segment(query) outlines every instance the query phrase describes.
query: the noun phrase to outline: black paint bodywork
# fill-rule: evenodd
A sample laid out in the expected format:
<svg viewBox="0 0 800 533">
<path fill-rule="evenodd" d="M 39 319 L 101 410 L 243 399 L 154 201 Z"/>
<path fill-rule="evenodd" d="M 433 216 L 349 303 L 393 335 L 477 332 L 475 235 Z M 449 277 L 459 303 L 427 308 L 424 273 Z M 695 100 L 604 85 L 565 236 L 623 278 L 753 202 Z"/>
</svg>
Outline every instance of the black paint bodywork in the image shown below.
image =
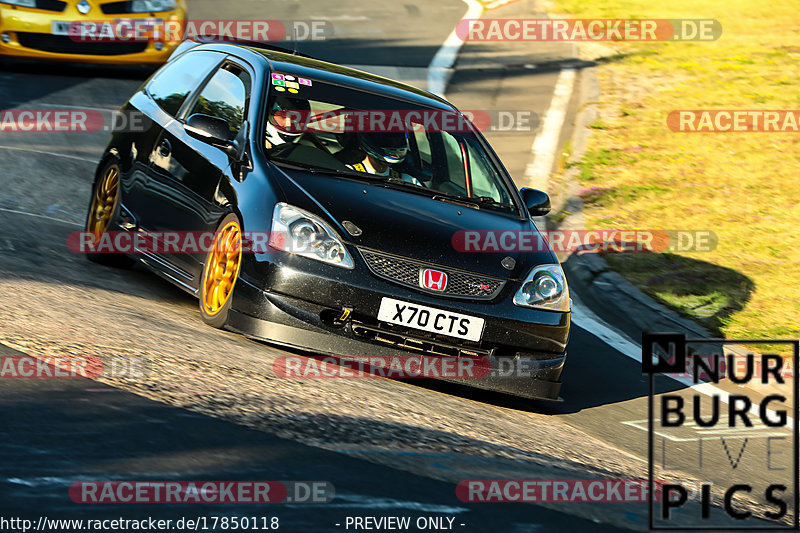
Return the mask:
<svg viewBox="0 0 800 533">
<path fill-rule="evenodd" d="M 285 202 L 320 216 L 338 233 L 356 264 L 352 271 L 282 252 L 244 254 L 227 328 L 266 341 L 332 355 L 354 356 L 402 355 L 419 354 L 375 340 L 375 332 L 387 331 L 387 337 L 418 339 L 439 347 L 460 343 L 456 338 L 444 338 L 377 322 L 380 299 L 385 296 L 485 318 L 486 324 L 480 343 L 464 342 L 462 348 L 479 350 L 496 367 L 511 363 L 524 364 L 530 373 L 516 377 L 493 377 L 465 380 L 468 385 L 534 398 L 558 399 L 570 325 L 570 313 L 516 307 L 511 300 L 534 265 L 558 263 L 551 250 L 531 253 L 459 253 L 450 242 L 454 232 L 464 229 L 537 231 L 515 187 L 489 145 L 480 139 L 514 192 L 518 212 L 478 209 L 441 201 L 384 183 L 286 169 L 269 161 L 262 149 L 270 71 L 279 71 L 404 100 L 425 108 L 455 111 L 450 103 L 424 91 L 369 74 L 299 56 L 227 44 L 203 44 L 185 53 L 215 53 L 221 62 L 231 59 L 250 74 L 253 89 L 246 115 L 251 130 L 244 146 L 245 162 L 234 161 L 226 152 L 188 135 L 183 127 L 192 93 L 175 118 L 164 112 L 146 92 L 147 81 L 122 109 L 145 115 L 143 131 L 115 131 L 99 167 L 112 158 L 119 161 L 122 177 L 121 208 L 112 228 L 133 231 L 213 231 L 229 212 L 237 215 L 245 232 L 269 232 L 275 203 Z M 507 280 L 501 291 L 492 300 L 473 300 L 431 294 L 376 277 L 368 268 L 360 250 L 374 250 L 439 266 Z M 154 271 L 190 293 L 197 295 L 204 262 L 203 256 L 141 254 L 136 256 Z M 349 220 L 364 231 L 354 238 L 341 224 Z M 344 324 L 335 320 L 346 306 L 353 312 Z M 512 271 L 505 269 L 500 262 L 509 255 L 516 260 Z"/>
</svg>

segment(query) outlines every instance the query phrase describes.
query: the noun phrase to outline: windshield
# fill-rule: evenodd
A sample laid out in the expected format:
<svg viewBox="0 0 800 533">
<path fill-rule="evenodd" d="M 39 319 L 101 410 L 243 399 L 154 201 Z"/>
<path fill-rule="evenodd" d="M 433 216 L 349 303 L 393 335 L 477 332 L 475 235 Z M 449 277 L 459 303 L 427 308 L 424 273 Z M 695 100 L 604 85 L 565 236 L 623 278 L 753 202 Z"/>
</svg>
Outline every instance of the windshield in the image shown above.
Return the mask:
<svg viewBox="0 0 800 533">
<path fill-rule="evenodd" d="M 500 173 L 465 117 L 459 113 L 418 107 L 408 102 L 285 74 L 272 74 L 272 88 L 268 103 L 270 107 L 264 142 L 265 151 L 272 162 L 289 164 L 323 172 L 348 174 L 361 179 L 378 179 L 434 196 L 451 197 L 470 201 L 491 207 L 515 209 L 513 198 Z"/>
</svg>

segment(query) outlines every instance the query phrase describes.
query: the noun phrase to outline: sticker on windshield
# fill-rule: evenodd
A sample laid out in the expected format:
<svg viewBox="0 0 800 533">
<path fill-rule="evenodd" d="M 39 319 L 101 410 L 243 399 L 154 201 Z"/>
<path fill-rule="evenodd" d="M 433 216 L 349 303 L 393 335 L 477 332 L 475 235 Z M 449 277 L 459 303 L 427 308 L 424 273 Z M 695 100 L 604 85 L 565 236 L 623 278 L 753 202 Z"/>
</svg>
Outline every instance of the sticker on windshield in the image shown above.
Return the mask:
<svg viewBox="0 0 800 533">
<path fill-rule="evenodd" d="M 303 78 L 299 78 L 298 81 L 300 85 L 312 86 L 312 81 L 308 79 Z"/>
<path fill-rule="evenodd" d="M 286 82 L 285 82 L 282 80 L 277 79 L 273 79 L 272 82 L 273 85 L 278 86 L 284 86 Z"/>
<path fill-rule="evenodd" d="M 284 80 L 285 78 L 283 74 L 279 74 L 275 73 L 277 74 L 272 74 L 272 79 L 275 80 Z"/>
<path fill-rule="evenodd" d="M 275 88 L 274 86 L 275 91 L 280 92 L 284 92 L 286 91 L 285 87 L 276 86 Z"/>
</svg>

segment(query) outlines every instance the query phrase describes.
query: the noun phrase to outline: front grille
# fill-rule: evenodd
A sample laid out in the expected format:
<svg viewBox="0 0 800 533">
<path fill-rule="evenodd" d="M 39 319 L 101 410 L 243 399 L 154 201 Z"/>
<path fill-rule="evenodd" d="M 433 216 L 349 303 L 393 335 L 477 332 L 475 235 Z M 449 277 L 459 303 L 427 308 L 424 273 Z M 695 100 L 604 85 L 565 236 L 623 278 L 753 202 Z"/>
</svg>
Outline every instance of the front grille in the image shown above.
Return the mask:
<svg viewBox="0 0 800 533">
<path fill-rule="evenodd" d="M 370 250 L 358 248 L 371 271 L 379 277 L 428 293 L 453 297 L 492 300 L 500 291 L 506 282 L 501 279 L 477 275 L 469 272 L 447 268 Z M 442 271 L 447 273 L 448 281 L 446 288 L 442 292 L 430 290 L 420 286 L 420 272 L 428 268 Z"/>
<path fill-rule="evenodd" d="M 140 13 L 156 13 L 160 11 L 152 11 L 148 12 L 136 11 L 133 10 L 133 1 L 125 0 L 122 1 L 112 2 L 99 5 L 103 14 L 110 15 Z"/>
<path fill-rule="evenodd" d="M 17 32 L 17 37 L 20 44 L 25 47 L 51 53 L 57 53 L 102 56 L 111 56 L 140 53 L 146 50 L 147 41 L 137 42 L 78 42 L 67 36 L 60 36 L 38 33 Z"/>
<path fill-rule="evenodd" d="M 132 13 L 132 9 L 131 2 L 127 1 L 121 1 L 117 2 L 113 2 L 100 5 L 102 12 L 107 15 L 123 14 Z"/>
<path fill-rule="evenodd" d="M 59 0 L 36 0 L 36 8 L 49 11 L 56 12 L 63 12 L 67 6 L 66 2 Z"/>
</svg>

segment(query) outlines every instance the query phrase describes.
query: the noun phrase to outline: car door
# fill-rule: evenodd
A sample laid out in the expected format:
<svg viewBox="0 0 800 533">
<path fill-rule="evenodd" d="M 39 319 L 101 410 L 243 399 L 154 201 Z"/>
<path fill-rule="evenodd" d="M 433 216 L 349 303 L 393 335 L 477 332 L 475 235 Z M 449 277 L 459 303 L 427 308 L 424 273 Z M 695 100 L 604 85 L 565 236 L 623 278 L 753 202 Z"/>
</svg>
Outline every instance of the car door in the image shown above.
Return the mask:
<svg viewBox="0 0 800 533">
<path fill-rule="evenodd" d="M 158 230 L 164 227 L 169 214 L 164 212 L 165 199 L 174 195 L 170 189 L 171 184 L 160 179 L 152 173 L 153 160 L 162 157 L 158 145 L 165 128 L 175 121 L 187 98 L 205 79 L 224 58 L 223 54 L 210 51 L 190 51 L 163 66 L 131 101 L 145 117 L 143 131 L 137 133 L 132 145 L 132 150 L 135 154 L 136 173 L 132 180 L 130 193 L 126 195 L 126 206 L 132 213 L 136 219 L 139 229 L 146 231 Z"/>
<path fill-rule="evenodd" d="M 146 215 L 145 189 L 148 177 L 150 152 L 160 134 L 160 125 L 151 118 L 161 111 L 141 87 L 121 110 L 121 116 L 130 118 L 130 127 L 115 129 L 110 146 L 121 159 L 123 195 L 120 216 L 120 221 L 126 229 L 136 228 L 141 216 Z M 136 127 L 132 126 L 136 120 Z"/>
<path fill-rule="evenodd" d="M 204 84 L 188 99 L 177 120 L 169 122 L 156 143 L 157 156 L 152 157 L 152 172 L 155 179 L 169 184 L 170 197 L 163 196 L 165 214 L 158 229 L 182 232 L 213 232 L 226 209 L 217 200 L 217 192 L 221 179 L 231 179 L 231 158 L 225 151 L 189 135 L 184 128 L 186 120 L 194 114 L 202 114 L 224 119 L 229 125 L 229 140 L 234 140 L 243 126 L 250 94 L 252 77 L 244 66 L 228 58 L 209 76 Z M 205 254 L 178 253 L 169 255 L 169 261 L 191 276 L 191 285 L 196 287 L 196 280 L 200 275 Z"/>
</svg>

